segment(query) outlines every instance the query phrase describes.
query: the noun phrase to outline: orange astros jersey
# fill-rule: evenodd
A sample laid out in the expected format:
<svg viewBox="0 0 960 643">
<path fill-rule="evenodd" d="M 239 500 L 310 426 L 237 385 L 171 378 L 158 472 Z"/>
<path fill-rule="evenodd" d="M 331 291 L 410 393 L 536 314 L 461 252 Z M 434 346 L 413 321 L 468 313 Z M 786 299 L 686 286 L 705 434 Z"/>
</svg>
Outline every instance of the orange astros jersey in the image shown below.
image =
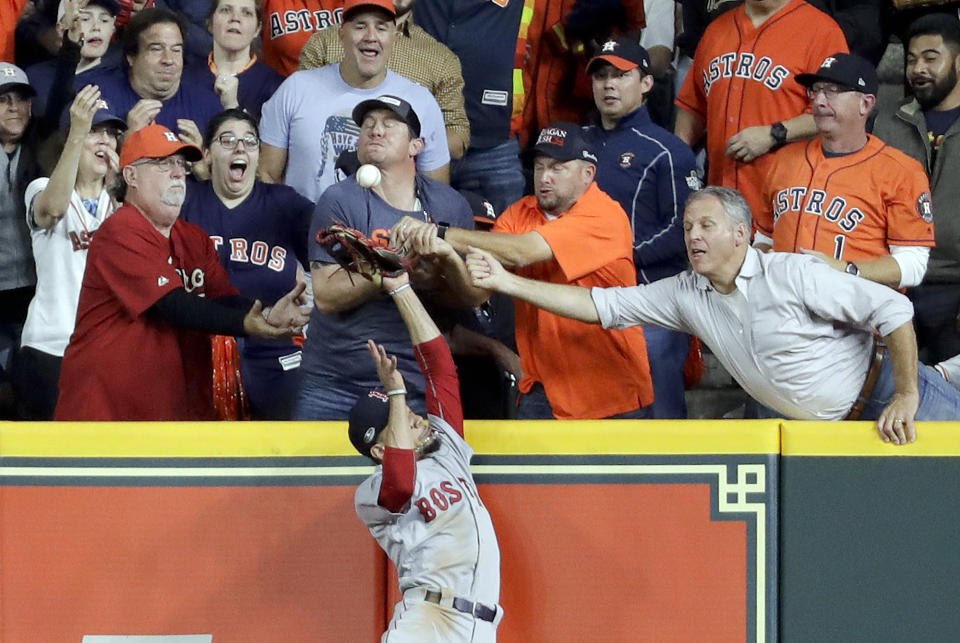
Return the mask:
<svg viewBox="0 0 960 643">
<path fill-rule="evenodd" d="M 264 0 L 264 18 L 261 35 L 263 44 L 264 62 L 285 77 L 297 70 L 300 51 L 315 31 L 341 23 L 344 0 Z"/>
<path fill-rule="evenodd" d="M 793 77 L 800 73 L 816 72 L 825 58 L 835 53 L 849 51 L 843 33 L 832 18 L 802 0 L 792 0 L 758 27 L 754 27 L 743 5 L 722 14 L 709 25 L 696 49 L 693 65 L 675 102 L 679 107 L 703 119 L 706 125 L 708 164 L 708 184 L 737 188 L 745 197 L 755 214 L 761 209 L 760 188 L 770 163 L 770 155 L 764 155 L 750 163 L 741 163 L 724 156 L 728 139 L 748 127 L 784 121 L 803 113 L 809 105 L 805 90 Z"/>
<path fill-rule="evenodd" d="M 879 258 L 890 254 L 890 246 L 935 246 L 932 204 L 927 174 L 917 161 L 871 135 L 865 148 L 851 154 L 830 158 L 823 155 L 821 138 L 790 145 L 776 153 L 763 192 L 766 218 L 774 220 L 773 230 L 757 227 L 774 240 L 773 250 L 796 252 L 801 248 L 816 250 L 844 261 Z"/>
</svg>

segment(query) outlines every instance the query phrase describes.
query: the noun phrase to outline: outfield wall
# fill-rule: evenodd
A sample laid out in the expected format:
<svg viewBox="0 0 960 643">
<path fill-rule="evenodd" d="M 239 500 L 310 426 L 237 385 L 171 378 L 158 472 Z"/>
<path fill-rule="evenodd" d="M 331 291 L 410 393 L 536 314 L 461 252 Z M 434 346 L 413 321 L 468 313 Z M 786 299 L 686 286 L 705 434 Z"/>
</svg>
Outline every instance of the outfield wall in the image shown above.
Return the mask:
<svg viewBox="0 0 960 643">
<path fill-rule="evenodd" d="M 467 436 L 475 448 L 474 473 L 498 532 L 503 558 L 501 642 L 953 640 L 960 629 L 960 554 L 955 550 L 960 533 L 960 424 L 921 424 L 919 442 L 901 448 L 882 443 L 869 423 L 805 423 L 758 421 L 467 422 Z M 96 635 L 202 635 L 191 639 L 138 639 L 172 643 L 377 641 L 398 596 L 394 570 L 353 512 L 353 490 L 372 468 L 352 452 L 342 423 L 0 424 L 0 643 L 93 642 Z"/>
</svg>

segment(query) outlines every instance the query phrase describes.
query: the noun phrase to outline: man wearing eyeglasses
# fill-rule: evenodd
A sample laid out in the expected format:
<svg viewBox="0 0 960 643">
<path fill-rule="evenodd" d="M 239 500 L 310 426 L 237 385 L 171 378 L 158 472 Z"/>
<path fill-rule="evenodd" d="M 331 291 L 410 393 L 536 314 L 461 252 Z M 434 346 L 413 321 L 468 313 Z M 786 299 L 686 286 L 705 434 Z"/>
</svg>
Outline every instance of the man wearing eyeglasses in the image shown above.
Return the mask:
<svg viewBox="0 0 960 643">
<path fill-rule="evenodd" d="M 56 420 L 213 420 L 210 334 L 253 335 L 270 338 L 292 337 L 308 318 L 293 301 L 304 289 L 295 288 L 269 309 L 239 294 L 229 281 L 207 234 L 198 226 L 178 219 L 185 197 L 185 165 L 202 157 L 199 148 L 182 143 L 172 131 L 160 125 L 150 125 L 131 134 L 121 151 L 120 166 L 127 191 L 125 204 L 99 228 L 91 243 L 79 301 L 76 328 L 64 356 Z"/>
<path fill-rule="evenodd" d="M 826 58 L 817 73 L 797 75 L 796 82 L 806 86 L 819 136 L 810 141 L 787 146 L 777 154 L 763 188 L 764 221 L 773 221 L 772 229 L 760 222 L 754 243 L 760 248 L 817 255 L 836 269 L 898 289 L 920 284 L 925 271 L 930 247 L 935 246 L 932 204 L 928 178 L 920 163 L 866 131 L 867 120 L 875 104 L 878 81 L 873 65 L 856 55 L 839 53 Z"/>
</svg>

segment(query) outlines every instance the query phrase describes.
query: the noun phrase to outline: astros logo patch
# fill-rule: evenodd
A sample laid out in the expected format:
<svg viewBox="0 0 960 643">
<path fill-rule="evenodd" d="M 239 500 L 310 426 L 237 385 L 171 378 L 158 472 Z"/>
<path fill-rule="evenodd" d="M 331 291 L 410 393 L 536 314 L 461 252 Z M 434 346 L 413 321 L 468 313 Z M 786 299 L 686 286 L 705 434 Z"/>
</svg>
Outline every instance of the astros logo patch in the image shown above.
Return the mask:
<svg viewBox="0 0 960 643">
<path fill-rule="evenodd" d="M 619 166 L 623 168 L 629 168 L 632 164 L 635 157 L 635 153 L 627 152 L 620 155 L 618 162 Z"/>
<path fill-rule="evenodd" d="M 609 40 L 603 44 L 602 52 L 606 53 L 607 52 L 611 52 L 615 51 L 618 44 L 615 40 Z"/>
<path fill-rule="evenodd" d="M 917 202 L 917 209 L 918 213 L 925 222 L 932 224 L 934 216 L 931 196 L 929 192 L 924 192 L 919 198 Z"/>
</svg>

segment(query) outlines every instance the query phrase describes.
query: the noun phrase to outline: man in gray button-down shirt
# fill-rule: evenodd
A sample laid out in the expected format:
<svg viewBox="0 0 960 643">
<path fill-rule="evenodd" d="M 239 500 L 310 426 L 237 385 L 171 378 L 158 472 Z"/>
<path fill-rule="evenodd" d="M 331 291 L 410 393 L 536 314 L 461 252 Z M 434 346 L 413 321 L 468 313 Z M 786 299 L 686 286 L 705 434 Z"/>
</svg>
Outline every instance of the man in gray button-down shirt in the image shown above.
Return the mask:
<svg viewBox="0 0 960 643">
<path fill-rule="evenodd" d="M 887 287 L 837 271 L 815 257 L 785 253 L 764 254 L 750 247 L 751 215 L 743 196 L 729 188 L 709 187 L 689 197 L 684 216 L 685 243 L 692 270 L 648 285 L 626 288 L 588 289 L 533 281 L 508 273 L 487 253 L 473 250 L 466 260 L 475 285 L 511 295 L 558 314 L 616 329 L 642 324 L 654 324 L 699 335 L 748 394 L 790 418 L 805 420 L 841 420 L 847 417 L 864 387 L 872 360 L 875 330 L 882 336 L 889 350 L 860 418 L 875 420 L 883 441 L 905 444 L 916 439 L 914 420 L 960 420 L 960 394 L 931 369 L 918 365 L 916 341 L 912 325 L 912 306 L 905 296 Z"/>
</svg>

